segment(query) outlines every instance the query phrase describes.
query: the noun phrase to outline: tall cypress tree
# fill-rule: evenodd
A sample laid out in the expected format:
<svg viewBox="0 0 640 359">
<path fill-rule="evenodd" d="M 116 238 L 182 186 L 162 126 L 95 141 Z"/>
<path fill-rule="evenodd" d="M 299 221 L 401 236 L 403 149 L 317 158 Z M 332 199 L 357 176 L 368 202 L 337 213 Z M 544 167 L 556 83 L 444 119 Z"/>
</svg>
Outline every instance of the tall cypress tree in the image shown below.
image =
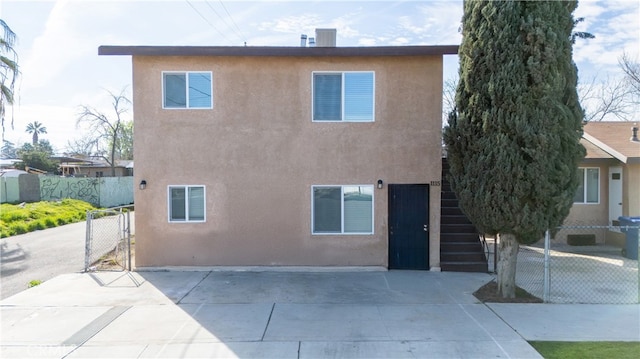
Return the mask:
<svg viewBox="0 0 640 359">
<path fill-rule="evenodd" d="M 480 231 L 499 236 L 498 287 L 503 297 L 515 297 L 516 260 L 519 244 L 529 244 L 540 240 L 548 228 L 552 230 L 561 224 L 568 214 L 578 185 L 577 168 L 585 152 L 581 144 L 583 112 L 577 97 L 577 70 L 572 60 L 571 36 L 574 24 L 572 13 L 577 6 L 577 1 L 486 1 L 464 0 L 462 43 L 459 50 L 460 66 L 455 111 L 451 113 L 444 134 L 450 168 L 450 181 L 463 210 Z"/>
</svg>

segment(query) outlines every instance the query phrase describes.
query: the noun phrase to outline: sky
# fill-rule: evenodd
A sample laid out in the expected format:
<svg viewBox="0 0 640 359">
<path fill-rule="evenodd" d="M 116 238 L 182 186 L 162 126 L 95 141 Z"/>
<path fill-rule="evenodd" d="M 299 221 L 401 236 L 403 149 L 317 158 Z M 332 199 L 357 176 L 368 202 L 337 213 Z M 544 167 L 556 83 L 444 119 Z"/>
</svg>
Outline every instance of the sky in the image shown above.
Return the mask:
<svg viewBox="0 0 640 359">
<path fill-rule="evenodd" d="M 131 99 L 131 56 L 98 56 L 98 46 L 103 45 L 243 46 L 299 46 L 301 33 L 313 37 L 315 28 L 337 28 L 337 46 L 458 45 L 461 41 L 462 1 L 304 1 L 182 0 L 153 1 L 139 0 L 119 1 L 66 0 L 56 1 L 0 0 L 0 16 L 18 36 L 16 49 L 21 73 L 15 88 L 16 104 L 7 110 L 5 140 L 13 142 L 16 147 L 31 141 L 31 135 L 25 132 L 26 124 L 36 121 L 43 123 L 48 133 L 39 137 L 50 141 L 57 153 L 63 153 L 69 142 L 86 136 L 86 129 L 76 127 L 79 106 L 84 105 L 95 108 L 107 115 L 111 113 L 109 92 L 118 94 L 124 91 Z M 573 17 L 585 17 L 576 30 L 593 33 L 597 38 L 589 40 L 578 40 L 574 47 L 574 57 L 581 81 L 609 78 L 617 81 L 623 77 L 617 61 L 624 52 L 638 59 L 640 51 L 640 0 L 603 1 L 581 0 Z M 457 56 L 445 56 L 444 71 L 445 80 L 457 77 L 458 68 Z"/>
</svg>

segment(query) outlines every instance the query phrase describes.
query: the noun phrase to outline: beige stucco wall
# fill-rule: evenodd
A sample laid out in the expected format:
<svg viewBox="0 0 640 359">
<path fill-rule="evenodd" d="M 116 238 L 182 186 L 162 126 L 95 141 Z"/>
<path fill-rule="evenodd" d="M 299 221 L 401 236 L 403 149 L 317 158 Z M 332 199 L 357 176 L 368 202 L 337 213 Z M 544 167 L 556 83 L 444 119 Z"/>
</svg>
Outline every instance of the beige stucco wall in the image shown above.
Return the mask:
<svg viewBox="0 0 640 359">
<path fill-rule="evenodd" d="M 441 180 L 441 116 L 442 56 L 418 57 L 298 58 L 292 57 L 167 57 L 137 56 L 133 58 L 135 131 L 135 184 L 146 179 L 148 188 L 135 191 L 136 215 L 136 266 L 247 266 L 270 265 L 305 266 L 388 266 L 387 185 L 391 183 L 428 183 Z M 375 123 L 315 123 L 311 121 L 311 71 L 348 71 L 353 70 L 375 71 Z M 375 184 L 379 178 L 385 182 L 384 189 L 374 189 L 374 235 L 311 235 L 311 185 Z M 161 71 L 213 71 L 213 110 L 162 110 Z M 206 185 L 206 223 L 168 223 L 167 185 Z M 430 187 L 430 266 L 439 267 L 440 187 Z"/>
<path fill-rule="evenodd" d="M 609 218 L 609 188 L 608 175 L 609 167 L 615 163 L 610 160 L 589 160 L 580 164 L 579 167 L 599 168 L 600 174 L 599 180 L 600 188 L 600 194 L 599 203 L 595 204 L 591 203 L 574 203 L 567 218 L 566 218 L 562 226 L 607 226 Z M 591 229 L 564 229 L 558 232 L 555 240 L 565 242 L 567 234 L 595 234 L 597 243 L 604 243 L 609 232 L 605 229 L 589 228 Z"/>
<path fill-rule="evenodd" d="M 632 164 L 627 164 L 623 169 L 623 199 L 623 216 L 640 216 L 640 163 L 634 163 Z"/>
</svg>

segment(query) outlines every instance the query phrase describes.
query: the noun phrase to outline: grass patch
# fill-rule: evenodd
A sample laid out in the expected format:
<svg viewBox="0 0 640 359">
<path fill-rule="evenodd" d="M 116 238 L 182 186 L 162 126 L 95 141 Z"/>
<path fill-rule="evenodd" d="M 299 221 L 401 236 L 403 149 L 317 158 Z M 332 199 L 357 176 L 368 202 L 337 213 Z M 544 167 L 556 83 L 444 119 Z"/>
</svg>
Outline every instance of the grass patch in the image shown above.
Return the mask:
<svg viewBox="0 0 640 359">
<path fill-rule="evenodd" d="M 65 224 L 83 221 L 86 219 L 86 212 L 96 208 L 88 203 L 83 201 L 72 199 L 63 199 L 65 200 L 54 202 L 39 202 L 20 205 L 6 204 L 0 204 L 0 238 L 27 233 L 33 231 L 54 227 Z"/>
<path fill-rule="evenodd" d="M 531 341 L 530 344 L 546 359 L 584 359 L 599 358 L 634 359 L 638 358 L 640 351 L 640 342 L 567 342 L 545 341 Z"/>
<path fill-rule="evenodd" d="M 31 280 L 28 285 L 28 288 L 31 288 L 39 285 L 43 282 L 40 280 Z"/>
</svg>

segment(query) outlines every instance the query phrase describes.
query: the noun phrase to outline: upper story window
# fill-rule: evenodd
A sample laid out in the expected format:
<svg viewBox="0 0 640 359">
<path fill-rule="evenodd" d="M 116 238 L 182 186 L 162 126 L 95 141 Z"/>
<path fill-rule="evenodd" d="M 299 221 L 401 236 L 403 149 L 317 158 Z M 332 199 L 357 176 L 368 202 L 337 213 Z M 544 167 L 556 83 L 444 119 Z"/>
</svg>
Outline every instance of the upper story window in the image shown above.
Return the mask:
<svg viewBox="0 0 640 359">
<path fill-rule="evenodd" d="M 599 203 L 599 168 L 579 168 L 578 171 L 579 181 L 579 185 L 574 196 L 574 203 L 593 204 Z"/>
<path fill-rule="evenodd" d="M 370 122 L 374 121 L 374 95 L 375 91 L 374 80 L 374 72 L 369 71 L 365 72 L 313 72 L 313 102 L 312 111 L 313 121 L 337 121 Z"/>
<path fill-rule="evenodd" d="M 212 72 L 163 72 L 163 108 L 168 109 L 183 109 L 187 108 L 194 109 L 210 109 L 213 107 L 212 96 Z"/>
</svg>

